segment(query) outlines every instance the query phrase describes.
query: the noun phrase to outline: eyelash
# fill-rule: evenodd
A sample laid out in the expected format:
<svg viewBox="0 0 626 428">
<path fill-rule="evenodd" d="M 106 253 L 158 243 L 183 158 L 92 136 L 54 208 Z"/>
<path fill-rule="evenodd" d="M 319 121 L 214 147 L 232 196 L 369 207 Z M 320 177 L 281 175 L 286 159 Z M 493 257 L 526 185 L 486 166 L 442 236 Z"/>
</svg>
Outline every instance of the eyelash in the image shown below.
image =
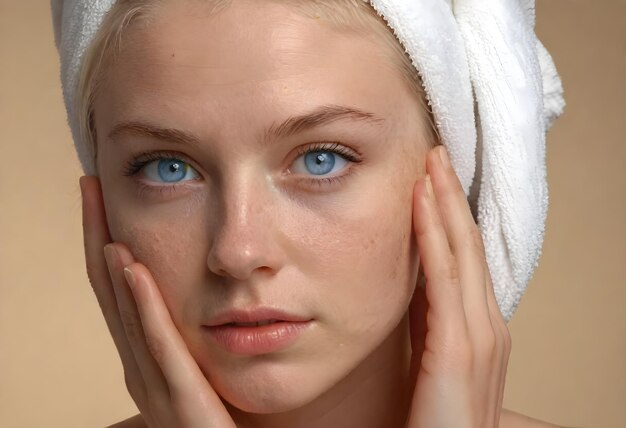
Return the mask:
<svg viewBox="0 0 626 428">
<path fill-rule="evenodd" d="M 175 159 L 187 163 L 191 165 L 192 163 L 189 159 L 180 153 L 164 151 L 158 152 L 145 152 L 130 160 L 125 166 L 123 172 L 124 176 L 135 176 L 148 164 L 154 161 L 165 159 Z"/>
<path fill-rule="evenodd" d="M 145 152 L 139 155 L 127 162 L 123 169 L 123 175 L 130 177 L 136 176 L 149 163 L 163 159 L 175 159 L 187 163 L 193 167 L 193 163 L 185 156 L 177 152 L 162 151 L 158 152 Z M 347 160 L 353 163 L 361 163 L 362 161 L 358 153 L 343 146 L 336 142 L 327 142 L 321 141 L 299 149 L 294 160 L 313 152 L 324 151 L 340 155 Z M 352 172 L 353 168 L 348 166 L 347 172 L 342 175 L 329 177 L 317 178 L 297 178 L 298 181 L 307 183 L 310 186 L 316 186 L 320 187 L 337 184 L 349 176 Z M 144 190 L 157 191 L 160 197 L 165 192 L 175 192 L 179 185 L 174 184 L 163 186 L 157 186 L 141 184 L 140 193 Z"/>
<path fill-rule="evenodd" d="M 337 154 L 349 161 L 357 164 L 362 162 L 362 160 L 357 153 L 335 142 L 318 142 L 300 149 L 298 150 L 297 155 L 294 160 L 309 153 L 321 151 L 325 151 Z M 299 178 L 298 180 L 306 183 L 310 186 L 316 186 L 321 187 L 340 183 L 352 173 L 353 169 L 352 167 L 347 167 L 347 172 L 341 175 L 321 178 Z"/>
<path fill-rule="evenodd" d="M 157 152 L 144 152 L 127 162 L 123 169 L 123 175 L 129 177 L 133 177 L 140 173 L 143 168 L 149 163 L 163 159 L 175 159 L 191 165 L 193 164 L 190 159 L 178 152 L 166 151 L 159 151 Z M 156 193 L 158 197 L 162 197 L 165 198 L 177 192 L 181 186 L 181 184 L 162 185 L 151 185 L 140 182 L 138 182 L 137 196 L 141 197 L 144 192 Z"/>
</svg>

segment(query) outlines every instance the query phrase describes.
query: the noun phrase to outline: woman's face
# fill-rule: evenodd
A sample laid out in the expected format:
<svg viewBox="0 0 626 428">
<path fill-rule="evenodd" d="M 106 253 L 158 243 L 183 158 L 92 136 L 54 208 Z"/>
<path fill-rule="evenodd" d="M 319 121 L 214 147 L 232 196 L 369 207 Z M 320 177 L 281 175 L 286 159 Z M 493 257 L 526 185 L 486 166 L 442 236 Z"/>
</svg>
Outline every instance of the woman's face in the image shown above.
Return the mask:
<svg viewBox="0 0 626 428">
<path fill-rule="evenodd" d="M 170 2 L 157 10 L 149 27 L 131 27 L 123 40 L 122 56 L 110 71 L 95 104 L 99 170 L 112 240 L 125 243 L 137 258 L 152 271 L 173 319 L 198 364 L 218 393 L 236 408 L 257 413 L 272 413 L 297 408 L 322 395 L 367 360 L 385 357 L 384 345 L 404 317 L 417 279 L 418 261 L 412 230 L 412 188 L 422 174 L 425 152 L 423 113 L 383 42 L 354 33 L 333 30 L 319 19 L 308 18 L 275 2 L 241 1 L 210 17 L 184 2 Z M 274 307 L 312 321 L 289 346 L 267 353 L 241 354 L 218 343 L 205 327 L 227 310 Z"/>
</svg>

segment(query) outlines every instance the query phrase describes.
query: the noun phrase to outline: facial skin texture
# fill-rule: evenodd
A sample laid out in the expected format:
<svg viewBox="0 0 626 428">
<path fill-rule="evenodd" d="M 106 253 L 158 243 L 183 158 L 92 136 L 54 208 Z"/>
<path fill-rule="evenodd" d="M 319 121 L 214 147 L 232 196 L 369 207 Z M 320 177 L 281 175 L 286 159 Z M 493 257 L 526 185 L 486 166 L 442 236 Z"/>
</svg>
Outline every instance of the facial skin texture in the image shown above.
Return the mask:
<svg viewBox="0 0 626 428">
<path fill-rule="evenodd" d="M 396 67 L 391 64 L 384 44 L 355 33 L 332 31 L 322 21 L 302 16 L 283 4 L 245 0 L 237 2 L 210 18 L 185 2 L 173 1 L 160 6 L 148 27 L 131 27 L 123 40 L 121 56 L 110 71 L 95 104 L 99 172 L 112 240 L 125 243 L 137 259 L 151 269 L 174 321 L 202 371 L 236 420 L 261 426 L 280 426 L 295 421 L 336 417 L 352 404 L 366 417 L 368 412 L 395 413 L 406 398 L 409 349 L 407 308 L 416 283 L 419 262 L 412 232 L 412 189 L 423 173 L 425 151 L 423 111 Z M 200 327 L 227 309 L 270 306 L 315 319 L 314 324 L 295 344 L 280 352 L 250 357 L 233 355 L 213 345 Z M 126 164 L 143 153 L 175 152 L 198 172 L 199 179 L 176 184 L 156 183 L 143 175 L 125 176 Z M 265 130 L 293 116 L 307 113 L 324 105 L 349 106 L 375 114 L 381 121 L 342 119 L 282 138 L 264 139 Z M 298 151 L 321 141 L 333 141 L 359 157 L 359 163 L 337 161 L 333 172 L 318 176 L 307 170 Z M 198 137 L 198 144 L 187 144 L 126 132 L 108 138 L 116 124 L 130 121 L 183 130 Z M 344 179 L 328 184 L 319 178 L 340 176 Z"/>
</svg>

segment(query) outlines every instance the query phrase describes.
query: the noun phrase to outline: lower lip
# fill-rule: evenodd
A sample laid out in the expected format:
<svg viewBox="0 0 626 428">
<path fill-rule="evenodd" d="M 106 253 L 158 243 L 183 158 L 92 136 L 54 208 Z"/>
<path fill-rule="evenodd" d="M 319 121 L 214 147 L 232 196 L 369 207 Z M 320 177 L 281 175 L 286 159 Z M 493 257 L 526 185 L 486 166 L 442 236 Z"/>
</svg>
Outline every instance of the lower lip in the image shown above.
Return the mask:
<svg viewBox="0 0 626 428">
<path fill-rule="evenodd" d="M 312 321 L 304 322 L 278 322 L 266 325 L 253 327 L 249 326 L 243 326 L 223 325 L 208 327 L 210 326 L 204 326 L 205 331 L 222 347 L 229 352 L 241 355 L 256 355 L 265 354 L 282 350 L 294 342 L 312 323 Z"/>
</svg>

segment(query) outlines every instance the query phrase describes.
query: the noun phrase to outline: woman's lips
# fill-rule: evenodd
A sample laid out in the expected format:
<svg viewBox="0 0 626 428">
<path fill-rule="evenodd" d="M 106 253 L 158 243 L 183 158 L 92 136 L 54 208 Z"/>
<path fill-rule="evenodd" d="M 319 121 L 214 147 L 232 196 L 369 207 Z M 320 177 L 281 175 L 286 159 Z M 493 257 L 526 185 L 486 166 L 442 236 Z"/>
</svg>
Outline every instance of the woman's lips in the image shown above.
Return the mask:
<svg viewBox="0 0 626 428">
<path fill-rule="evenodd" d="M 289 311 L 267 306 L 258 306 L 246 308 L 232 308 L 215 316 L 203 329 L 216 344 L 231 353 L 242 355 L 259 355 L 278 351 L 285 348 L 291 344 L 307 329 L 314 323 L 312 319 Z"/>
<path fill-rule="evenodd" d="M 244 355 L 256 355 L 265 354 L 282 350 L 291 344 L 305 331 L 312 325 L 313 321 L 279 321 L 268 320 L 256 322 L 254 326 L 249 322 L 244 325 L 241 323 L 232 323 L 213 326 L 203 326 L 204 331 L 206 331 L 212 340 L 227 351 L 235 354 Z"/>
</svg>

